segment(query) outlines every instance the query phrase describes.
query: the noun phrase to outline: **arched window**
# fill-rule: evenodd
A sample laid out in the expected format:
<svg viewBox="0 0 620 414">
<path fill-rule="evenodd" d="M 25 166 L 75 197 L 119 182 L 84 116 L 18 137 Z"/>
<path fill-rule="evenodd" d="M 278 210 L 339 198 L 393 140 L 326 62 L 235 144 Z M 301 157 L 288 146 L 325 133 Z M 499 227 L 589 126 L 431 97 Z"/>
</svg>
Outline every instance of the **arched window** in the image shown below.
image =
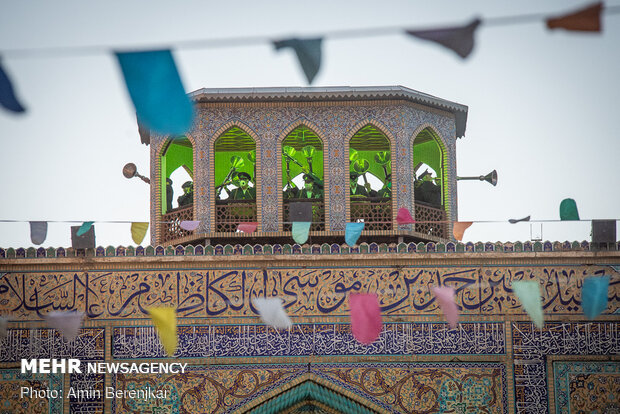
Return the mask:
<svg viewBox="0 0 620 414">
<path fill-rule="evenodd" d="M 350 167 L 349 176 L 350 216 L 352 222 L 365 222 L 365 230 L 389 230 L 393 229 L 392 220 L 392 187 L 391 164 L 391 153 L 390 142 L 383 132 L 372 125 L 367 125 L 360 129 L 351 139 L 349 145 L 349 159 Z"/>
<path fill-rule="evenodd" d="M 219 136 L 214 145 L 214 151 L 215 157 L 214 161 L 215 169 L 214 173 L 216 209 L 216 228 L 218 232 L 236 232 L 239 223 L 257 221 L 257 215 L 256 198 L 257 194 L 256 177 L 256 143 L 248 133 L 235 125 Z"/>
<path fill-rule="evenodd" d="M 190 233 L 180 228 L 180 222 L 186 220 L 193 220 L 193 204 L 194 200 L 193 181 L 193 147 L 191 142 L 185 135 L 168 140 L 160 156 L 161 178 L 160 184 L 161 202 L 161 212 L 160 243 L 165 243 L 189 234 Z"/>
<path fill-rule="evenodd" d="M 424 128 L 415 138 L 413 142 L 414 186 L 415 210 L 415 220 L 423 222 L 416 224 L 416 231 L 444 238 L 448 237 L 448 227 L 446 222 L 447 190 L 448 185 L 447 176 L 447 155 L 441 140 L 431 128 Z"/>
<path fill-rule="evenodd" d="M 291 228 L 291 223 L 290 209 L 291 203 L 303 203 L 310 206 L 307 211 L 312 211 L 312 220 L 311 231 L 325 231 L 324 184 L 323 145 L 321 140 L 316 133 L 304 125 L 300 125 L 288 134 L 282 142 L 281 146 L 282 156 L 282 182 L 284 221 L 283 229 L 288 232 Z"/>
</svg>

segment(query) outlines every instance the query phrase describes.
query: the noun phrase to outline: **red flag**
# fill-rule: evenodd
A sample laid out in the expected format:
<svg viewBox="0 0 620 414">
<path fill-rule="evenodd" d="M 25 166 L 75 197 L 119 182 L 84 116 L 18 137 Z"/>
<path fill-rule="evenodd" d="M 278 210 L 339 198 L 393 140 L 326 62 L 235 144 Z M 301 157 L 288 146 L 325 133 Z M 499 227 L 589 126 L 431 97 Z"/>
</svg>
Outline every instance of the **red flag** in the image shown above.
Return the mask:
<svg viewBox="0 0 620 414">
<path fill-rule="evenodd" d="M 550 18 L 546 20 L 547 27 L 550 29 L 556 29 L 558 28 L 573 31 L 601 32 L 601 26 L 600 17 L 603 7 L 603 3 L 599 2 L 576 12 L 554 18 Z"/>
<path fill-rule="evenodd" d="M 349 299 L 352 332 L 357 341 L 364 344 L 370 344 L 378 338 L 382 329 L 382 321 L 378 299 L 376 294 L 350 294 Z"/>
</svg>

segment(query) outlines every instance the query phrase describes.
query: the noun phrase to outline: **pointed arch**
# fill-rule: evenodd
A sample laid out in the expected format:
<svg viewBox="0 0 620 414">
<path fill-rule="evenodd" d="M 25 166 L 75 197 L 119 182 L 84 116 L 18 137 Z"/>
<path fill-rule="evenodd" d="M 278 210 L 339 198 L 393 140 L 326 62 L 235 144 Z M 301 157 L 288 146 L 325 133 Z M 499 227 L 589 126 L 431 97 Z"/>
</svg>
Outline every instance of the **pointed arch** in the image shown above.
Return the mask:
<svg viewBox="0 0 620 414">
<path fill-rule="evenodd" d="M 316 190 L 320 187 L 321 196 L 312 202 L 313 206 L 313 220 L 312 231 L 325 231 L 328 220 L 328 214 L 325 208 L 328 202 L 329 192 L 324 190 L 329 188 L 328 166 L 329 142 L 322 137 L 326 136 L 318 126 L 304 118 L 300 118 L 288 125 L 279 135 L 277 142 L 278 148 L 276 152 L 276 164 L 282 171 L 277 174 L 278 202 L 281 219 L 279 225 L 279 230 L 290 231 L 288 204 L 291 200 L 295 200 L 298 192 L 287 183 L 290 174 L 291 179 L 304 171 L 303 167 L 305 162 L 305 171 L 312 169 L 313 175 L 322 182 L 314 185 Z M 283 154 L 283 150 L 285 146 L 293 147 L 295 151 L 294 159 L 302 166 L 300 168 L 295 162 L 286 164 Z M 310 162 L 300 152 L 304 146 L 311 146 L 316 150 Z M 299 133 L 309 133 L 307 145 L 298 141 Z M 292 168 L 292 173 L 287 175 L 287 171 Z"/>
<path fill-rule="evenodd" d="M 419 126 L 411 136 L 409 145 L 411 149 L 414 176 L 415 180 L 413 195 L 413 202 L 416 212 L 415 219 L 423 221 L 444 221 L 439 225 L 427 224 L 416 225 L 416 231 L 444 238 L 450 238 L 450 230 L 451 224 L 445 223 L 450 216 L 451 204 L 451 194 L 450 187 L 452 178 L 450 174 L 449 164 L 449 154 L 445 140 L 437 129 L 432 124 L 426 123 Z M 418 179 L 429 167 L 432 179 L 428 184 Z M 423 186 L 428 187 L 423 190 Z"/>
<path fill-rule="evenodd" d="M 215 232 L 235 232 L 238 223 L 247 221 L 258 222 L 260 230 L 261 210 L 260 173 L 260 142 L 258 136 L 250 127 L 238 120 L 232 120 L 221 126 L 213 135 L 208 143 L 213 155 L 210 159 L 210 174 L 212 182 L 212 187 L 215 191 L 211 203 L 211 222 L 215 224 Z M 236 187 L 228 185 L 218 188 L 225 182 L 232 182 L 235 178 L 235 174 L 247 173 L 250 177 L 249 184 L 246 191 L 235 191 Z M 243 165 L 232 167 L 231 162 L 231 157 L 239 157 Z M 225 202 L 218 198 L 218 194 L 232 194 L 232 198 Z M 231 200 L 236 197 L 235 193 L 245 194 L 245 200 Z"/>
<path fill-rule="evenodd" d="M 326 407 L 332 412 L 343 412 L 349 414 L 374 414 L 382 411 L 369 400 L 361 400 L 359 396 L 343 389 L 334 383 L 326 381 L 313 374 L 306 374 L 268 393 L 244 406 L 244 412 L 254 414 L 275 414 L 283 412 L 296 413 L 295 408 L 306 406 Z"/>
<path fill-rule="evenodd" d="M 365 230 L 392 230 L 394 226 L 396 203 L 396 196 L 392 193 L 392 189 L 397 188 L 397 176 L 392 174 L 391 161 L 395 152 L 396 142 L 393 134 L 383 123 L 371 118 L 367 118 L 354 126 L 347 135 L 345 150 L 345 162 L 349 165 L 347 173 L 347 181 L 349 185 L 346 200 L 346 213 L 349 221 L 355 221 L 362 220 L 366 223 Z M 368 170 L 378 177 L 383 177 L 381 188 L 373 188 L 371 183 L 371 191 L 369 192 L 359 184 L 359 178 L 355 178 L 356 170 L 352 170 L 354 164 L 350 163 L 351 157 L 354 150 L 360 154 L 359 158 L 367 160 Z M 368 193 L 366 197 L 353 194 Z M 365 179 L 363 187 L 367 187 Z M 366 177 L 365 173 L 362 177 Z"/>
<path fill-rule="evenodd" d="M 156 211 L 158 212 L 159 219 L 155 226 L 156 243 L 162 245 L 172 244 L 174 240 L 191 234 L 180 228 L 180 222 L 184 220 L 194 220 L 196 205 L 194 191 L 189 194 L 189 202 L 183 206 L 172 207 L 174 196 L 171 185 L 167 185 L 170 175 L 179 168 L 184 168 L 192 179 L 192 185 L 196 178 L 194 172 L 198 173 L 198 169 L 193 168 L 196 164 L 196 140 L 190 133 L 173 137 L 169 137 L 161 141 L 156 149 L 155 188 Z M 180 193 L 178 198 L 184 196 Z"/>
</svg>

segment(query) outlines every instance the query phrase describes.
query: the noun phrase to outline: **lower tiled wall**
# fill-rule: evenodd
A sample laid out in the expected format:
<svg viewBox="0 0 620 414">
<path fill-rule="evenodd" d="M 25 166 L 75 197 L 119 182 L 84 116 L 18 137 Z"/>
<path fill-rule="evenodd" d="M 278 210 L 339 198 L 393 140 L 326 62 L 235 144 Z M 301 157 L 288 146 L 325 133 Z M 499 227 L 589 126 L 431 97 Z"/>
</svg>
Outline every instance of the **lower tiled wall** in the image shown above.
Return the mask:
<svg viewBox="0 0 620 414">
<path fill-rule="evenodd" d="M 75 341 L 67 343 L 53 330 L 42 328 L 12 328 L 0 343 L 1 382 L 0 391 L 3 413 L 98 413 L 161 413 L 184 412 L 209 413 L 244 412 L 305 381 L 313 381 L 376 412 L 429 413 L 444 412 L 532 413 L 611 412 L 620 406 L 620 322 L 613 320 L 597 322 L 548 322 L 542 331 L 525 321 L 502 322 L 490 321 L 461 323 L 455 330 L 440 322 L 410 322 L 386 323 L 380 339 L 368 346 L 356 343 L 346 322 L 297 324 L 289 331 L 282 332 L 257 324 L 204 325 L 204 321 L 180 319 L 179 346 L 174 358 L 166 358 L 153 328 L 147 325 L 90 327 L 83 329 Z M 64 374 L 48 375 L 20 373 L 19 363 L 22 358 L 69 358 L 95 362 L 180 362 L 189 364 L 186 374 Z M 67 398 L 18 398 L 22 386 L 38 390 L 56 390 L 66 397 L 70 390 L 100 390 Z M 157 399 L 105 398 L 109 387 L 122 391 L 147 389 L 164 392 L 165 397 Z"/>
</svg>

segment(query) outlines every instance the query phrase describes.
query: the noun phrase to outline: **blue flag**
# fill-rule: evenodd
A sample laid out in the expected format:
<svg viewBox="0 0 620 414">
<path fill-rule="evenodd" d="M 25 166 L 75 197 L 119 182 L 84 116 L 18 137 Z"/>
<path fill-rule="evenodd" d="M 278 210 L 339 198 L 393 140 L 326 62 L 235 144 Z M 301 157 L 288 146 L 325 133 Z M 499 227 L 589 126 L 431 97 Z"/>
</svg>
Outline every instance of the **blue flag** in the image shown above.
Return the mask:
<svg viewBox="0 0 620 414">
<path fill-rule="evenodd" d="M 359 238 L 364 228 L 364 222 L 360 223 L 347 223 L 345 230 L 345 239 L 346 243 L 350 246 L 354 246 Z"/>
<path fill-rule="evenodd" d="M 172 55 L 169 50 L 116 53 L 130 95 L 135 107 L 138 119 L 148 128 L 162 134 L 183 134 L 190 128 L 193 117 L 193 109 L 192 104 L 185 92 Z"/>
<path fill-rule="evenodd" d="M 585 315 L 588 319 L 593 320 L 604 311 L 606 310 L 608 302 L 608 289 L 610 280 L 610 276 L 603 276 L 599 277 L 588 277 L 584 279 L 582 290 L 582 307 Z"/>
<path fill-rule="evenodd" d="M 24 107 L 20 103 L 17 99 L 14 92 L 13 87 L 10 80 L 8 76 L 0 64 L 0 104 L 5 108 L 13 112 L 20 113 L 25 111 Z"/>
</svg>

